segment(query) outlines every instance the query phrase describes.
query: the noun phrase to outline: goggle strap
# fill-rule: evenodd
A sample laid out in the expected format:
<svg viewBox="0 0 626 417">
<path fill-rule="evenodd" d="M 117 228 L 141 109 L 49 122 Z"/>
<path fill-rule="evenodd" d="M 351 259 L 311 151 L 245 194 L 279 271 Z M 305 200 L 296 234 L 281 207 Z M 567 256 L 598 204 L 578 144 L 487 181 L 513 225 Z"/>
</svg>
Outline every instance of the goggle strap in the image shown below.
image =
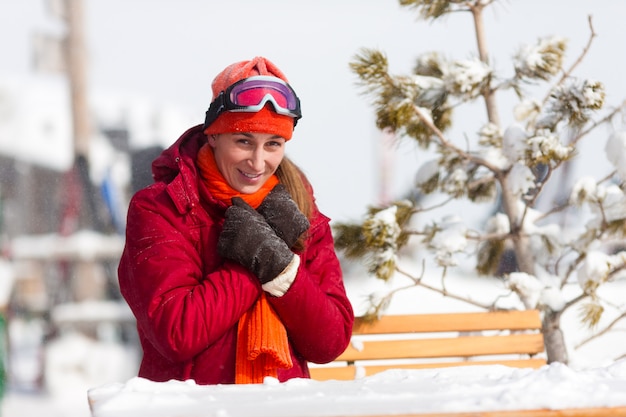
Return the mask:
<svg viewBox="0 0 626 417">
<path fill-rule="evenodd" d="M 222 91 L 214 101 L 210 105 L 205 115 L 205 121 L 204 125 L 203 130 L 210 126 L 224 110 L 225 106 L 224 99 L 224 92 Z"/>
</svg>

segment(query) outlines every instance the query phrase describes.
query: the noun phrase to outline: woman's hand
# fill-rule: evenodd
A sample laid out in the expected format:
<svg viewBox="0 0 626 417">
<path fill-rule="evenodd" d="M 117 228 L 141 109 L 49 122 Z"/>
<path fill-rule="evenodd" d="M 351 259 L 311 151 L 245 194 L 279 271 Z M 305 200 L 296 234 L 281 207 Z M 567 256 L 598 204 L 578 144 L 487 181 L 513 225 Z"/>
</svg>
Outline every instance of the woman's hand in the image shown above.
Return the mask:
<svg viewBox="0 0 626 417">
<path fill-rule="evenodd" d="M 231 206 L 227 209 L 223 229 L 218 241 L 218 252 L 222 257 L 234 260 L 252 272 L 264 284 L 276 278 L 289 264 L 295 256 L 283 239 L 279 238 L 270 225 L 266 222 L 265 218 L 239 197 L 233 197 Z"/>
<path fill-rule="evenodd" d="M 309 229 L 310 223 L 304 214 L 300 211 L 283 184 L 277 184 L 266 197 L 258 208 L 258 212 L 262 215 L 278 236 L 291 248 L 302 234 Z"/>
</svg>

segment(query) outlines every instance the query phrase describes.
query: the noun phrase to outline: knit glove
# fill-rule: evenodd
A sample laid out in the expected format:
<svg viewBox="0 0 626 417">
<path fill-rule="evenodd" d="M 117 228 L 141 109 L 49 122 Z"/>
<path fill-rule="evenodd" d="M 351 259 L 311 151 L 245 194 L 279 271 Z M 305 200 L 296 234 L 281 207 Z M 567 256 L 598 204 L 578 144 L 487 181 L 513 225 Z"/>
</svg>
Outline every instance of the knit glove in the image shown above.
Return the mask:
<svg viewBox="0 0 626 417">
<path fill-rule="evenodd" d="M 262 284 L 272 281 L 289 265 L 294 255 L 284 241 L 276 235 L 274 231 L 260 214 L 239 197 L 234 197 L 231 205 L 226 211 L 223 229 L 218 240 L 218 253 L 223 257 L 237 262 L 256 275 Z"/>
<path fill-rule="evenodd" d="M 259 207 L 258 211 L 281 239 L 291 248 L 302 234 L 309 229 L 310 223 L 304 214 L 300 211 L 283 184 L 277 184 L 265 198 Z"/>
</svg>

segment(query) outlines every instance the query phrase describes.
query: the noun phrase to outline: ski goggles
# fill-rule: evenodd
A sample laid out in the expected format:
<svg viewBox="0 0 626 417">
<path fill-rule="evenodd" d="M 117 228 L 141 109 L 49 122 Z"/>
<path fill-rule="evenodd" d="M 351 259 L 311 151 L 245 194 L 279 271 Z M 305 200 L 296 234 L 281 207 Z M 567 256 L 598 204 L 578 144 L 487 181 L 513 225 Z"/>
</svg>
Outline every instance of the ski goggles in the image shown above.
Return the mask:
<svg viewBox="0 0 626 417">
<path fill-rule="evenodd" d="M 268 102 L 272 104 L 274 112 L 294 118 L 294 127 L 302 116 L 301 112 L 300 101 L 292 87 L 279 78 L 271 76 L 254 76 L 236 82 L 220 93 L 212 103 L 206 113 L 204 129 L 216 120 L 220 114 L 227 111 L 232 112 L 259 112 Z"/>
</svg>

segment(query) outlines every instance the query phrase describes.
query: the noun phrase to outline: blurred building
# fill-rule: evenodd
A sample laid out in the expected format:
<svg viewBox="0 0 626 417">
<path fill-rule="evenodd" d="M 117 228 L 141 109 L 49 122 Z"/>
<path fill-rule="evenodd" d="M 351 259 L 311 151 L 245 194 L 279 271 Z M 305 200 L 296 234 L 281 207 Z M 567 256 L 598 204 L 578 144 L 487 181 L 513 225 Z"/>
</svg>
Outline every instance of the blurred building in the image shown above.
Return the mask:
<svg viewBox="0 0 626 417">
<path fill-rule="evenodd" d="M 93 342 L 129 339 L 133 330 L 132 317 L 120 298 L 115 267 L 122 249 L 127 203 L 134 192 L 152 182 L 151 161 L 167 146 L 172 143 L 187 129 L 196 123 L 180 109 L 127 94 L 94 91 L 90 98 L 89 112 L 93 129 L 86 165 L 87 178 L 82 178 L 75 168 L 69 99 L 66 84 L 61 77 L 41 77 L 0 80 L 0 261 L 10 266 L 11 281 L 14 285 L 1 308 L 7 315 L 9 327 L 9 382 L 15 385 L 44 387 L 51 376 L 45 376 L 45 369 L 57 369 L 44 361 L 46 346 L 56 345 L 76 331 Z"/>
</svg>

